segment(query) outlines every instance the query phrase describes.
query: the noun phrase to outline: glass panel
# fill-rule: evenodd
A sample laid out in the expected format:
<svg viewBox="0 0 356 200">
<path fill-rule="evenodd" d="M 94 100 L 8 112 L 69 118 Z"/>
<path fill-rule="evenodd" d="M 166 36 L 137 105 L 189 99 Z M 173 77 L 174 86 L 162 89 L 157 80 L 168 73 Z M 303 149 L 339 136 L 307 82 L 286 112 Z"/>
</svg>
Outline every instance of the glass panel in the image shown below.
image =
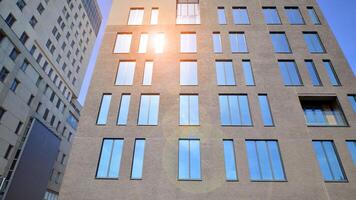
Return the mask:
<svg viewBox="0 0 356 200">
<path fill-rule="evenodd" d="M 288 18 L 290 24 L 298 25 L 299 24 L 304 24 L 304 21 L 302 16 L 299 10 L 299 8 L 291 7 L 286 7 L 285 10 L 286 10 L 286 14 Z"/>
<path fill-rule="evenodd" d="M 234 24 L 247 24 L 251 23 L 249 21 L 248 13 L 246 8 L 233 8 L 233 10 L 232 11 Z"/>
<path fill-rule="evenodd" d="M 330 82 L 333 86 L 337 86 L 341 85 L 341 84 L 338 78 L 332 65 L 330 61 L 323 61 L 325 69 L 326 69 Z"/>
<path fill-rule="evenodd" d="M 267 24 L 281 24 L 281 22 L 276 8 L 263 8 L 263 12 L 266 25 Z"/>
<path fill-rule="evenodd" d="M 199 140 L 190 140 L 190 178 L 193 179 L 199 179 L 201 178 L 200 169 L 200 153 Z"/>
<path fill-rule="evenodd" d="M 270 108 L 268 101 L 267 95 L 258 95 L 260 107 L 262 115 L 262 119 L 263 119 L 264 126 L 273 126 L 273 122 L 271 113 Z"/>
<path fill-rule="evenodd" d="M 306 67 L 309 75 L 312 82 L 313 86 L 321 86 L 321 82 L 319 76 L 317 72 L 314 64 L 313 61 L 305 61 Z"/>
<path fill-rule="evenodd" d="M 320 39 L 317 33 L 303 33 L 305 41 L 307 45 L 308 49 L 310 53 L 323 53 L 325 52 L 324 47 L 322 44 Z"/>
<path fill-rule="evenodd" d="M 180 125 L 188 125 L 189 123 L 189 96 L 187 95 L 181 95 L 180 98 Z"/>
<path fill-rule="evenodd" d="M 181 179 L 189 179 L 189 156 L 189 140 L 179 140 L 179 165 L 178 178 Z"/>
<path fill-rule="evenodd" d="M 244 53 L 248 52 L 247 47 L 247 46 L 244 33 L 230 33 L 229 36 L 230 40 L 230 44 L 231 50 L 233 53 Z"/>
<path fill-rule="evenodd" d="M 104 94 L 102 97 L 101 105 L 99 109 L 99 112 L 97 120 L 97 124 L 101 125 L 105 125 L 107 121 L 107 118 L 109 110 L 111 98 L 111 94 Z"/>
<path fill-rule="evenodd" d="M 286 33 L 271 33 L 272 42 L 274 47 L 274 49 L 276 53 L 290 53 L 291 51 L 287 38 L 285 34 Z"/>
<path fill-rule="evenodd" d="M 200 17 L 199 4 L 195 3 L 178 3 L 177 6 L 177 14 L 176 23 L 179 24 L 200 24 Z"/>
<path fill-rule="evenodd" d="M 219 100 L 220 112 L 220 116 L 221 124 L 223 125 L 227 125 L 231 124 L 230 113 L 229 109 L 228 96 L 226 95 L 219 95 Z"/>
<path fill-rule="evenodd" d="M 159 106 L 159 95 L 151 95 L 150 103 L 149 118 L 148 125 L 157 125 L 158 123 Z"/>
<path fill-rule="evenodd" d="M 356 141 L 346 141 L 348 149 L 352 158 L 353 162 L 356 168 Z"/>
<path fill-rule="evenodd" d="M 197 63 L 195 62 L 180 62 L 180 85 L 196 85 L 198 84 L 197 75 Z"/>
<path fill-rule="evenodd" d="M 256 141 L 256 146 L 258 153 L 258 157 L 261 170 L 262 178 L 264 180 L 272 180 L 273 178 L 272 170 L 271 168 L 271 164 L 269 160 L 269 157 L 267 147 L 267 143 L 264 141 Z"/>
<path fill-rule="evenodd" d="M 144 74 L 143 81 L 143 85 L 150 85 L 152 84 L 152 80 L 153 66 L 153 62 L 151 61 L 146 61 L 145 63 Z"/>
<path fill-rule="evenodd" d="M 143 34 L 141 34 L 140 39 L 140 41 L 138 53 L 146 53 L 147 51 L 147 50 L 149 35 L 145 33 Z"/>
<path fill-rule="evenodd" d="M 214 53 L 222 53 L 222 49 L 221 38 L 220 33 L 213 33 L 213 43 Z"/>
<path fill-rule="evenodd" d="M 189 115 L 190 119 L 189 121 L 190 125 L 199 125 L 199 112 L 198 95 L 192 95 L 190 96 L 189 97 L 189 107 L 190 111 Z"/>
<path fill-rule="evenodd" d="M 142 9 L 130 9 L 128 24 L 129 25 L 141 25 L 143 21 L 144 10 Z"/>
<path fill-rule="evenodd" d="M 97 173 L 96 177 L 99 178 L 117 178 L 119 177 L 119 173 L 121 157 L 122 152 L 123 140 L 121 139 L 104 139 L 100 157 Z"/>
<path fill-rule="evenodd" d="M 279 65 L 283 80 L 285 85 L 301 85 L 301 82 L 298 70 L 296 65 L 294 61 L 279 61 Z"/>
<path fill-rule="evenodd" d="M 158 24 L 159 9 L 157 8 L 152 8 L 151 12 L 151 16 L 150 23 L 152 25 Z"/>
<path fill-rule="evenodd" d="M 108 177 L 111 178 L 115 178 L 119 177 L 119 173 L 121 158 L 122 154 L 123 140 L 116 140 L 118 139 L 114 140 L 114 142 L 111 157 L 110 168 L 108 173 Z"/>
<path fill-rule="evenodd" d="M 145 139 L 136 139 L 135 142 L 135 146 L 133 162 L 132 167 L 131 178 L 134 179 L 141 179 L 142 177 L 143 165 L 144 157 Z"/>
<path fill-rule="evenodd" d="M 284 172 L 280 155 L 280 153 L 277 141 L 267 141 L 268 146 L 269 150 L 269 154 L 272 167 L 273 170 L 274 180 L 285 180 L 284 173 Z"/>
<path fill-rule="evenodd" d="M 308 14 L 312 23 L 315 25 L 317 25 L 321 24 L 319 19 L 313 7 L 308 7 L 307 10 L 308 10 Z"/>
<path fill-rule="evenodd" d="M 162 33 L 158 33 L 154 35 L 153 42 L 155 53 L 158 54 L 163 53 L 165 44 L 165 35 Z"/>
<path fill-rule="evenodd" d="M 259 180 L 261 179 L 261 175 L 258 158 L 257 153 L 256 144 L 255 146 L 255 141 L 248 141 L 244 142 L 246 143 L 247 154 L 249 167 L 250 179 L 253 180 Z"/>
<path fill-rule="evenodd" d="M 230 123 L 229 125 L 242 125 L 241 115 L 241 111 L 239 106 L 240 102 L 239 101 L 239 97 L 236 95 L 227 95 L 228 99 L 229 111 L 230 121 L 229 119 Z"/>
<path fill-rule="evenodd" d="M 192 34 L 185 33 L 180 35 L 180 52 L 185 53 L 192 53 L 197 51 L 196 38 L 196 33 Z"/>
<path fill-rule="evenodd" d="M 255 85 L 254 80 L 253 73 L 250 61 L 242 61 L 243 70 L 244 74 L 245 80 L 246 85 L 249 86 Z"/>
<path fill-rule="evenodd" d="M 236 164 L 235 157 L 235 153 L 234 149 L 233 140 L 225 140 L 223 141 L 224 147 L 224 157 L 225 163 L 226 179 L 229 180 L 237 180 Z"/>
<path fill-rule="evenodd" d="M 99 178 L 104 178 L 108 176 L 108 172 L 111 156 L 111 152 L 113 144 L 113 140 L 105 139 L 104 140 L 102 146 L 100 158 L 96 176 Z"/>
<path fill-rule="evenodd" d="M 133 83 L 135 68 L 136 62 L 120 62 L 119 65 L 119 67 L 116 78 L 115 85 L 132 85 Z"/>
<path fill-rule="evenodd" d="M 128 53 L 130 52 L 130 48 L 131 44 L 132 34 L 118 34 L 116 40 L 115 46 L 114 49 L 114 53 Z"/>
<path fill-rule="evenodd" d="M 225 9 L 223 8 L 218 8 L 217 12 L 218 18 L 218 23 L 221 24 L 226 24 L 226 22 Z"/>
<path fill-rule="evenodd" d="M 117 124 L 120 125 L 126 125 L 127 123 L 127 121 L 129 109 L 131 95 L 122 95 L 121 99 L 121 103 L 120 103 L 118 119 Z"/>
<path fill-rule="evenodd" d="M 334 179 L 335 180 L 345 180 L 345 178 L 343 172 L 341 168 L 341 164 L 340 164 L 336 154 L 336 151 L 332 142 L 328 141 L 323 141 L 322 144 L 324 148 L 325 153 L 329 163 Z"/>
<path fill-rule="evenodd" d="M 348 95 L 348 98 L 350 103 L 352 107 L 354 112 L 356 113 L 356 95 Z"/>
<path fill-rule="evenodd" d="M 147 125 L 148 123 L 150 100 L 150 95 L 141 95 L 141 99 L 139 111 L 139 117 L 138 124 L 141 125 Z"/>
<path fill-rule="evenodd" d="M 231 61 L 217 61 L 216 64 L 217 82 L 218 85 L 235 85 L 235 79 L 233 67 Z"/>
</svg>

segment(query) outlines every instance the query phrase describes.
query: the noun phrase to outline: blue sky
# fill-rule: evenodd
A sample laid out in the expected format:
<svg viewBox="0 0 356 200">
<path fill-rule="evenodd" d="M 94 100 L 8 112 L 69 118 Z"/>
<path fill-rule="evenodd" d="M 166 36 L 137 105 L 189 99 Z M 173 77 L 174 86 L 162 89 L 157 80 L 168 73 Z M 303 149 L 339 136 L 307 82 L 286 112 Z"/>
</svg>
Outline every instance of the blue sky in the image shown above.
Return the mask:
<svg viewBox="0 0 356 200">
<path fill-rule="evenodd" d="M 317 0 L 321 9 L 339 44 L 356 77 L 356 0 Z M 105 29 L 105 26 L 112 2 L 112 0 L 96 0 L 99 4 L 103 18 L 103 22 L 100 30 L 98 36 L 98 38 L 94 47 L 92 55 L 83 83 L 79 97 L 79 101 L 83 106 L 85 99 L 93 72 L 97 56 L 101 43 Z"/>
</svg>

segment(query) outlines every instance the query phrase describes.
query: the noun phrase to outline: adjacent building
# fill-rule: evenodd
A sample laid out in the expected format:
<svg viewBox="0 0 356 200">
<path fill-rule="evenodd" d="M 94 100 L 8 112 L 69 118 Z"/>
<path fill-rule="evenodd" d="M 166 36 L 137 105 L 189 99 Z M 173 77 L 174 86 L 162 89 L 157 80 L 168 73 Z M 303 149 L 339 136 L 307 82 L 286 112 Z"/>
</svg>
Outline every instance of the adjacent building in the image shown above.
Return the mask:
<svg viewBox="0 0 356 200">
<path fill-rule="evenodd" d="M 242 0 L 166 0 L 162 1 L 114 0 L 100 53 L 72 149 L 60 194 L 61 200 L 152 199 L 156 200 L 177 199 L 287 199 L 291 200 L 310 199 L 356 199 L 356 80 L 315 0 L 292 1 Z"/>
<path fill-rule="evenodd" d="M 41 179 L 45 181 L 46 188 L 41 197 L 48 200 L 57 199 L 72 143 L 72 139 L 76 131 L 80 114 L 81 106 L 77 101 L 78 96 L 90 57 L 101 23 L 101 16 L 99 8 L 95 0 L 0 0 L 0 7 L 0 155 L 0 181 L 1 187 L 0 199 L 10 199 L 9 188 L 17 186 L 17 193 L 27 194 L 24 191 L 36 190 L 37 182 L 41 178 L 36 176 L 39 169 L 42 170 Z M 33 184 L 23 184 L 24 188 L 13 183 L 14 175 L 24 173 L 23 171 L 17 173 L 16 169 L 26 169 L 27 174 L 32 173 Z M 47 164 L 52 158 L 45 157 L 52 154 L 51 148 L 57 144 L 56 140 L 60 141 L 55 153 L 55 159 Z M 35 160 L 41 158 L 34 155 L 31 161 L 31 153 L 23 153 L 28 152 L 38 152 L 45 153 L 42 160 Z M 36 172 L 23 167 L 29 164 L 33 166 L 39 165 Z M 51 144 L 47 154 L 45 149 L 39 149 L 39 144 L 47 145 Z M 21 179 L 15 183 L 30 181 Z M 42 168 L 47 165 L 50 169 Z M 28 195 L 26 199 L 33 199 Z M 48 142 L 52 143 L 42 144 Z"/>
</svg>

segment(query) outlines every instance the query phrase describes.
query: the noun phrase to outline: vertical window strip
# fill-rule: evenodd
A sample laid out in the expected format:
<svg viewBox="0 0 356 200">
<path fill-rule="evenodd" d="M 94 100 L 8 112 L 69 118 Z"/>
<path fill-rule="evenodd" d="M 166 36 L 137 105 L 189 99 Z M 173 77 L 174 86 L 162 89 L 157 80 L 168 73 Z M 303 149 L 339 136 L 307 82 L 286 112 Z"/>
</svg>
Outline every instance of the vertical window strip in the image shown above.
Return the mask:
<svg viewBox="0 0 356 200">
<path fill-rule="evenodd" d="M 327 72 L 329 79 L 330 83 L 334 86 L 340 86 L 341 84 L 338 77 L 332 64 L 330 60 L 323 60 L 324 66 Z"/>
<path fill-rule="evenodd" d="M 109 112 L 110 103 L 112 94 L 103 94 L 99 110 L 97 120 L 97 124 L 100 125 L 105 125 L 107 121 L 107 117 Z"/>
<path fill-rule="evenodd" d="M 180 95 L 180 125 L 199 125 L 199 112 L 198 95 Z"/>
<path fill-rule="evenodd" d="M 138 125 L 156 125 L 158 124 L 159 104 L 159 95 L 141 95 L 141 100 L 140 104 L 139 113 Z"/>
<path fill-rule="evenodd" d="M 143 85 L 151 85 L 152 83 L 153 66 L 153 61 L 146 61 L 145 63 L 144 72 L 143 81 Z"/>
<path fill-rule="evenodd" d="M 224 52 L 222 50 L 222 46 L 220 32 L 214 32 L 212 36 L 213 36 L 213 45 L 214 53 L 220 53 Z"/>
<path fill-rule="evenodd" d="M 218 61 L 220 60 L 216 61 L 216 65 L 217 83 L 219 85 L 236 85 L 235 78 L 235 76 L 232 61 Z"/>
<path fill-rule="evenodd" d="M 313 61 L 311 60 L 305 60 L 305 64 L 310 78 L 313 85 L 314 86 L 321 86 L 322 84 L 320 78 L 316 69 Z"/>
<path fill-rule="evenodd" d="M 136 63 L 135 61 L 120 61 L 118 70 L 116 78 L 115 85 L 132 85 L 133 83 L 134 76 Z"/>
<path fill-rule="evenodd" d="M 245 84 L 248 86 L 254 86 L 255 84 L 253 72 L 250 60 L 243 60 L 242 63 L 243 69 L 245 80 Z"/>
<path fill-rule="evenodd" d="M 346 142 L 350 155 L 355 166 L 356 168 L 356 140 L 350 140 L 346 141 Z"/>
<path fill-rule="evenodd" d="M 179 142 L 179 149 L 178 162 L 179 160 L 178 169 L 179 167 L 178 174 L 178 179 L 181 180 L 199 180 L 201 179 L 200 158 L 200 140 L 196 139 L 180 139 Z"/>
<path fill-rule="evenodd" d="M 352 108 L 355 114 L 356 112 L 356 95 L 354 94 L 352 95 L 348 95 L 348 98 Z"/>
<path fill-rule="evenodd" d="M 146 139 L 136 139 L 135 141 L 133 159 L 132 164 L 131 175 L 131 179 L 142 179 L 143 168 L 144 158 L 145 140 Z"/>
<path fill-rule="evenodd" d="M 115 45 L 114 49 L 114 53 L 129 53 L 130 51 L 131 42 L 132 38 L 132 34 L 130 33 L 118 33 L 117 36 Z"/>
<path fill-rule="evenodd" d="M 218 23 L 221 25 L 227 24 L 226 20 L 225 11 L 224 7 L 218 7 L 217 11 L 218 19 Z"/>
<path fill-rule="evenodd" d="M 235 152 L 233 140 L 228 140 L 224 139 L 223 141 L 224 149 L 224 156 L 225 166 L 226 180 L 230 181 L 234 181 L 238 180 L 237 173 L 236 165 Z"/>
<path fill-rule="evenodd" d="M 119 178 L 119 173 L 122 154 L 123 144 L 123 139 L 104 139 L 102 145 L 101 153 L 100 155 L 98 167 L 96 177 L 99 178 Z"/>
<path fill-rule="evenodd" d="M 264 126 L 272 126 L 274 125 L 273 120 L 269 103 L 268 99 L 266 94 L 260 94 L 258 95 L 260 107 L 261 110 L 262 118 Z"/>
<path fill-rule="evenodd" d="M 152 8 L 151 13 L 150 23 L 151 25 L 155 25 L 158 24 L 159 10 L 159 8 Z"/>
<path fill-rule="evenodd" d="M 120 125 L 126 125 L 127 123 L 128 116 L 130 103 L 131 95 L 129 94 L 123 94 L 121 97 L 121 102 L 120 102 L 118 118 L 117 124 Z"/>
<path fill-rule="evenodd" d="M 147 51 L 149 36 L 147 33 L 142 33 L 140 37 L 140 40 L 138 53 L 146 53 Z"/>
</svg>

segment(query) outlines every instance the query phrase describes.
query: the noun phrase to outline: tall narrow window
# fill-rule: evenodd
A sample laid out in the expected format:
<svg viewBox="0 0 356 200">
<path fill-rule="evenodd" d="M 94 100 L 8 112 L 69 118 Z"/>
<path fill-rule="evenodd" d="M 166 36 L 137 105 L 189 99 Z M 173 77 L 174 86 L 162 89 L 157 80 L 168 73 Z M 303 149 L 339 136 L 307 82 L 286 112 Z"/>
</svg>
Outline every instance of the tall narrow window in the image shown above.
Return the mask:
<svg viewBox="0 0 356 200">
<path fill-rule="evenodd" d="M 119 174 L 121 158 L 122 157 L 123 145 L 123 139 L 104 139 L 102 145 L 97 172 L 96 174 L 96 178 L 106 178 L 108 179 L 119 178 Z"/>
<path fill-rule="evenodd" d="M 313 85 L 314 86 L 321 86 L 322 84 L 320 78 L 316 69 L 313 61 L 311 60 L 305 60 L 305 64 L 310 78 Z"/>
<path fill-rule="evenodd" d="M 346 142 L 347 146 L 352 159 L 355 166 L 356 168 L 356 140 L 349 140 L 347 141 Z"/>
<path fill-rule="evenodd" d="M 157 8 L 152 8 L 151 13 L 150 23 L 151 25 L 155 25 L 158 24 L 159 9 Z"/>
<path fill-rule="evenodd" d="M 127 123 L 128 116 L 130 103 L 131 95 L 129 94 L 123 94 L 121 97 L 121 101 L 119 106 L 119 110 L 117 122 L 118 125 L 126 125 Z"/>
<path fill-rule="evenodd" d="M 128 53 L 130 52 L 130 48 L 131 44 L 132 34 L 130 33 L 119 33 L 117 36 L 115 45 L 114 49 L 114 53 Z"/>
<path fill-rule="evenodd" d="M 268 99 L 266 94 L 259 94 L 258 97 L 261 111 L 262 117 L 262 119 L 264 126 L 272 126 L 274 125 L 272 116 Z"/>
<path fill-rule="evenodd" d="M 216 61 L 215 66 L 216 64 L 216 68 L 217 84 L 220 85 L 235 85 L 235 78 L 232 61 Z"/>
<path fill-rule="evenodd" d="M 244 53 L 248 52 L 247 44 L 246 43 L 245 34 L 243 33 L 237 33 L 231 32 L 229 33 L 230 43 L 231 51 L 234 53 Z"/>
<path fill-rule="evenodd" d="M 243 71 L 244 73 L 245 83 L 247 86 L 251 86 L 255 85 L 254 79 L 253 72 L 250 60 L 243 60 L 242 63 Z"/>
<path fill-rule="evenodd" d="M 156 54 L 158 54 L 163 53 L 165 44 L 165 37 L 164 33 L 157 33 L 154 35 L 153 42 L 154 50 Z"/>
<path fill-rule="evenodd" d="M 270 32 L 270 34 L 274 48 L 275 52 L 278 53 L 291 53 L 291 50 L 285 33 L 283 32 Z"/>
<path fill-rule="evenodd" d="M 213 40 L 213 45 L 214 53 L 222 53 L 222 46 L 220 32 L 215 32 L 212 34 Z"/>
<path fill-rule="evenodd" d="M 219 95 L 220 116 L 221 124 L 222 125 L 231 125 L 246 126 L 250 126 L 252 125 L 252 121 L 250 115 L 248 100 L 247 95 Z"/>
<path fill-rule="evenodd" d="M 232 11 L 233 19 L 234 24 L 250 24 L 248 14 L 247 8 L 245 7 L 233 7 Z"/>
<path fill-rule="evenodd" d="M 263 12 L 266 25 L 267 24 L 281 24 L 281 22 L 277 9 L 274 7 L 263 7 Z"/>
<path fill-rule="evenodd" d="M 278 142 L 274 140 L 246 140 L 246 145 L 247 153 L 249 168 L 250 175 L 250 179 L 254 181 L 281 181 L 285 180 L 285 176 L 282 161 L 278 144 Z"/>
<path fill-rule="evenodd" d="M 199 110 L 198 95 L 180 95 L 180 125 L 199 125 Z"/>
<path fill-rule="evenodd" d="M 99 110 L 97 120 L 97 124 L 100 125 L 105 125 L 107 121 L 107 117 L 109 112 L 110 103 L 112 94 L 103 94 L 100 107 Z"/>
<path fill-rule="evenodd" d="M 131 179 L 142 179 L 143 166 L 144 160 L 144 159 L 145 139 L 136 139 L 135 142 L 133 158 L 131 174 Z"/>
<path fill-rule="evenodd" d="M 226 20 L 225 11 L 224 7 L 218 7 L 217 11 L 218 23 L 221 24 L 227 24 Z"/>
<path fill-rule="evenodd" d="M 152 84 L 152 80 L 153 66 L 153 61 L 146 61 L 145 64 L 144 70 L 143 83 L 141 84 L 146 85 L 150 85 Z"/>
<path fill-rule="evenodd" d="M 319 35 L 315 32 L 303 32 L 304 38 L 307 45 L 307 47 L 310 53 L 324 53 L 325 51 L 324 47 L 320 39 Z"/>
<path fill-rule="evenodd" d="M 197 51 L 196 34 L 194 33 L 181 33 L 180 36 L 180 52 L 185 53 L 193 53 Z"/>
<path fill-rule="evenodd" d="M 302 85 L 301 78 L 300 80 L 299 72 L 296 65 L 294 61 L 280 61 L 282 60 L 278 61 L 280 70 L 284 83 L 284 85 L 289 86 L 297 86 Z"/>
<path fill-rule="evenodd" d="M 176 24 L 200 24 L 200 16 L 199 1 L 197 0 L 178 0 L 177 3 L 177 13 Z"/>
<path fill-rule="evenodd" d="M 341 84 L 336 73 L 332 64 L 331 65 L 331 61 L 327 60 L 323 60 L 323 63 L 328 75 L 330 83 L 334 86 L 340 86 Z"/>
<path fill-rule="evenodd" d="M 300 12 L 298 7 L 285 7 L 286 14 L 288 18 L 290 24 L 295 25 L 300 25 L 304 24 L 304 20 Z"/>
<path fill-rule="evenodd" d="M 140 40 L 138 53 L 146 53 L 147 51 L 148 42 L 149 36 L 147 33 L 142 33 L 140 37 Z"/>
<path fill-rule="evenodd" d="M 345 181 L 346 179 L 343 168 L 342 166 L 334 145 L 333 141 L 312 141 L 316 157 L 319 163 L 319 166 L 325 181 Z"/>
<path fill-rule="evenodd" d="M 197 69 L 197 62 L 195 61 L 181 61 L 180 64 L 180 85 L 196 85 L 198 84 Z"/>
<path fill-rule="evenodd" d="M 234 181 L 238 179 L 237 174 L 236 166 L 235 153 L 233 140 L 223 140 L 224 150 L 225 171 L 226 176 L 226 180 L 230 181 Z"/>
<path fill-rule="evenodd" d="M 119 67 L 116 78 L 115 85 L 132 85 L 134 76 L 136 62 L 130 61 L 122 61 L 119 63 Z"/>
<path fill-rule="evenodd" d="M 197 139 L 180 139 L 179 141 L 178 168 L 179 168 L 178 173 L 178 179 L 181 180 L 200 180 L 201 178 L 200 161 L 200 141 Z"/>
<path fill-rule="evenodd" d="M 139 112 L 138 125 L 158 125 L 159 104 L 159 95 L 141 95 L 141 98 Z"/>
<path fill-rule="evenodd" d="M 129 14 L 128 25 L 141 25 L 143 23 L 144 9 L 142 8 L 131 8 Z"/>
<path fill-rule="evenodd" d="M 352 94 L 354 95 L 348 95 L 348 98 L 354 112 L 355 114 L 356 112 L 356 95 Z"/>
<path fill-rule="evenodd" d="M 313 7 L 307 7 L 308 14 L 310 18 L 310 21 L 313 23 L 311 24 L 317 25 L 321 24 L 317 14 L 316 13 Z"/>
</svg>

